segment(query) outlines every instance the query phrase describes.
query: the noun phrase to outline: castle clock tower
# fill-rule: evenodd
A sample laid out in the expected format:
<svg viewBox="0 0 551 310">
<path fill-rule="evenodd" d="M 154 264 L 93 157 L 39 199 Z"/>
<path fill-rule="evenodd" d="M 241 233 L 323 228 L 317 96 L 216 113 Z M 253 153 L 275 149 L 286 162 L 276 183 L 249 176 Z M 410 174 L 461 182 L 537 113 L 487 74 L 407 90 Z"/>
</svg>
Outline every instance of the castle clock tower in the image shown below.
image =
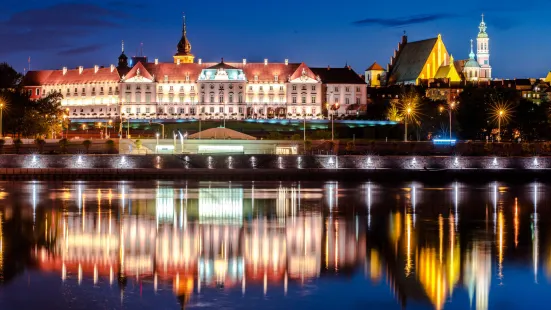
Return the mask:
<svg viewBox="0 0 551 310">
<path fill-rule="evenodd" d="M 195 58 L 193 54 L 191 54 L 191 44 L 187 38 L 186 19 L 184 15 L 183 20 L 183 27 L 182 36 L 177 46 L 177 53 L 173 56 L 174 60 L 174 63 L 193 63 Z"/>
<path fill-rule="evenodd" d="M 491 69 L 489 58 L 490 54 L 489 49 L 489 37 L 486 31 L 487 27 L 484 21 L 484 14 L 482 14 L 482 20 L 479 26 L 479 33 L 477 37 L 477 60 L 480 66 L 480 73 L 479 80 L 491 80 L 492 76 L 491 72 L 492 68 Z"/>
</svg>

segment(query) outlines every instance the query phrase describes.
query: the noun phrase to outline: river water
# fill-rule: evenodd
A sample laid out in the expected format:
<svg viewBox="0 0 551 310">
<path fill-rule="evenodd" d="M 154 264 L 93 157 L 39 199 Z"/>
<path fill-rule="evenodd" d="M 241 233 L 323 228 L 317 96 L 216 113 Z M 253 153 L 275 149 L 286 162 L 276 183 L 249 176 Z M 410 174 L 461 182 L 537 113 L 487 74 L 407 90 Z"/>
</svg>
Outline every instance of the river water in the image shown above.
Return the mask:
<svg viewBox="0 0 551 310">
<path fill-rule="evenodd" d="M 178 181 L 114 182 L 0 182 L 0 309 L 306 309 L 529 309 L 549 309 L 551 272 L 550 187 L 542 183 L 510 184 L 497 182 L 474 184 L 371 183 L 301 182 L 194 182 Z"/>
</svg>

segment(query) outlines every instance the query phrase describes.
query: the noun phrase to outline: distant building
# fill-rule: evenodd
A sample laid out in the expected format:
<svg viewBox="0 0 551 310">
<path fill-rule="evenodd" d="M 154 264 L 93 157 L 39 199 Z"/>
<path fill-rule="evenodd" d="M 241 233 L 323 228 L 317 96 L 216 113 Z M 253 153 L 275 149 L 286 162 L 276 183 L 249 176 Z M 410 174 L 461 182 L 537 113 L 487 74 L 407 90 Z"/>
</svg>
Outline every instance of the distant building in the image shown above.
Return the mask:
<svg viewBox="0 0 551 310">
<path fill-rule="evenodd" d="M 388 66 L 388 85 L 418 85 L 422 83 L 429 83 L 435 80 L 441 80 L 447 83 L 459 82 L 463 80 L 470 81 L 486 81 L 492 79 L 492 68 L 490 65 L 490 58 L 489 37 L 486 31 L 487 27 L 482 14 L 482 20 L 479 26 L 479 32 L 477 38 L 477 51 L 475 55 L 473 44 L 473 40 L 471 40 L 471 50 L 469 55 L 469 59 L 455 61 L 448 52 L 440 34 L 435 38 L 412 42 L 408 42 L 407 36 L 403 36 Z M 370 83 L 367 80 L 367 69 L 366 72 L 366 82 Z"/>
<path fill-rule="evenodd" d="M 187 34 L 187 28 L 184 17 L 182 35 L 171 63 L 161 63 L 156 59 L 152 63 L 142 54 L 129 60 L 125 52 L 123 43 L 117 66 L 86 68 L 34 71 L 28 72 L 24 79 L 24 86 L 34 100 L 57 91 L 63 95 L 62 106 L 70 111 L 69 117 L 73 119 L 104 119 L 113 118 L 136 119 L 238 119 L 257 118 L 320 119 L 326 115 L 326 104 L 330 104 L 337 115 L 356 113 L 366 106 L 366 82 L 348 66 L 344 68 L 312 68 L 303 63 L 291 63 L 287 60 L 274 64 L 267 59 L 259 63 L 250 63 L 245 59 L 241 62 L 229 62 L 207 63 L 199 59 L 196 63 Z"/>
<path fill-rule="evenodd" d="M 387 83 L 385 83 L 386 77 L 386 70 L 376 62 L 374 62 L 370 67 L 365 70 L 365 81 L 369 87 L 376 87 L 383 86 Z"/>
</svg>

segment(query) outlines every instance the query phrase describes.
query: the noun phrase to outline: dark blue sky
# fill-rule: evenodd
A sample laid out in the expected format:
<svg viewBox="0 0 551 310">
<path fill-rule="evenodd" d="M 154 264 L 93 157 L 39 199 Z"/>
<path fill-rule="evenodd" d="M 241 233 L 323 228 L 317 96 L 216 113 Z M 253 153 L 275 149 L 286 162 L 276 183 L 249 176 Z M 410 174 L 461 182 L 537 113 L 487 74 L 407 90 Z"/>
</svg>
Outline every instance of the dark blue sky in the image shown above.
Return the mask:
<svg viewBox="0 0 551 310">
<path fill-rule="evenodd" d="M 181 31 L 181 15 L 185 10 L 188 20 L 188 36 L 193 46 L 192 53 L 206 61 L 219 61 L 222 56 L 229 61 L 239 61 L 243 58 L 253 61 L 262 61 L 265 57 L 272 61 L 281 61 L 288 57 L 292 63 L 303 61 L 312 66 L 344 66 L 347 61 L 356 71 L 361 72 L 375 60 L 385 67 L 403 32 L 407 31 L 410 41 L 434 37 L 440 32 L 449 51 L 457 59 L 468 58 L 470 38 L 476 38 L 481 13 L 485 13 L 490 37 L 491 61 L 494 77 L 544 77 L 551 68 L 551 41 L 547 40 L 551 20 L 547 18 L 549 2 L 545 1 L 538 6 L 510 0 L 480 2 L 473 6 L 469 2 L 421 1 L 376 1 L 354 0 L 335 1 L 321 0 L 300 0 L 261 1 L 255 0 L 223 1 L 180 1 L 174 0 L 152 1 L 103 0 L 89 1 L 2 0 L 0 17 L 0 61 L 6 61 L 20 71 L 27 66 L 27 58 L 31 57 L 33 69 L 50 69 L 79 66 L 108 65 L 115 62 L 120 52 L 120 40 L 125 39 L 127 54 L 134 55 L 142 41 L 146 56 L 171 62 Z"/>
</svg>

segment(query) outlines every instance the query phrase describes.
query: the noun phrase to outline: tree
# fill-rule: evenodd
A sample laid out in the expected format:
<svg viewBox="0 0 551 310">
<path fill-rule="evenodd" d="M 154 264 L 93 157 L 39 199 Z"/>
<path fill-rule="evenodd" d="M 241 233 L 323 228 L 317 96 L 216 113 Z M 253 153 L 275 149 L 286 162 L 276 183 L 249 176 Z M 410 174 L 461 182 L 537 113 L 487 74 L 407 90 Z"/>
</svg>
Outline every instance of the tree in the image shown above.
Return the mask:
<svg viewBox="0 0 551 310">
<path fill-rule="evenodd" d="M 84 140 L 82 143 L 85 148 L 87 154 L 88 152 L 89 154 L 89 150 L 92 144 L 93 143 L 89 140 Z"/>
<path fill-rule="evenodd" d="M 14 90 L 19 88 L 22 80 L 23 76 L 15 70 L 8 64 L 5 62 L 0 64 L 0 90 Z"/>
</svg>

